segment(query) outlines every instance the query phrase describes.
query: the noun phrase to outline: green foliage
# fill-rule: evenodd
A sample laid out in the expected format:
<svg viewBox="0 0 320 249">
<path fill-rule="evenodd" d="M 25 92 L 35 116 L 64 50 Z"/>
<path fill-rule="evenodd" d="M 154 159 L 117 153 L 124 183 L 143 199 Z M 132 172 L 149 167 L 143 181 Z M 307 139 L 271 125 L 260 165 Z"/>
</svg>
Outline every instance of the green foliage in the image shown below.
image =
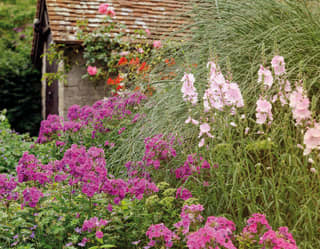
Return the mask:
<svg viewBox="0 0 320 249">
<path fill-rule="evenodd" d="M 32 143 L 32 139 L 26 134 L 20 135 L 10 129 L 9 123 L 5 115 L 5 111 L 0 112 L 0 173 L 8 173 L 10 174 L 14 172 L 16 166 L 24 151 L 27 151 Z"/>
<path fill-rule="evenodd" d="M 0 43 L 0 98 L 0 110 L 6 108 L 9 121 L 13 128 L 20 132 L 29 132 L 33 135 L 37 134 L 41 117 L 41 92 L 40 73 L 34 69 L 31 63 L 30 57 L 32 41 L 32 22 L 36 5 L 36 1 L 32 0 L 24 1 L 7 1 L 0 3 L 0 34 L 1 38 Z"/>
</svg>

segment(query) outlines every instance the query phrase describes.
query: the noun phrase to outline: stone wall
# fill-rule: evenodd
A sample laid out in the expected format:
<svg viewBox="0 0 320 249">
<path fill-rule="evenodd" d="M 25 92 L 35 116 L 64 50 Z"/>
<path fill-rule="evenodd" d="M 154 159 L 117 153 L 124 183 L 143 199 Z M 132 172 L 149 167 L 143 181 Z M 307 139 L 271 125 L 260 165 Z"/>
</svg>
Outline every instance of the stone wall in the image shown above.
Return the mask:
<svg viewBox="0 0 320 249">
<path fill-rule="evenodd" d="M 81 106 L 87 105 L 91 105 L 98 100 L 105 97 L 107 92 L 106 87 L 105 81 L 95 83 L 86 79 L 82 79 L 82 77 L 86 72 L 85 62 L 80 51 L 79 53 L 72 52 L 67 55 L 71 65 L 71 70 L 67 72 L 67 83 L 59 82 L 59 115 L 66 117 L 68 112 L 68 108 L 72 105 L 77 104 Z"/>
</svg>

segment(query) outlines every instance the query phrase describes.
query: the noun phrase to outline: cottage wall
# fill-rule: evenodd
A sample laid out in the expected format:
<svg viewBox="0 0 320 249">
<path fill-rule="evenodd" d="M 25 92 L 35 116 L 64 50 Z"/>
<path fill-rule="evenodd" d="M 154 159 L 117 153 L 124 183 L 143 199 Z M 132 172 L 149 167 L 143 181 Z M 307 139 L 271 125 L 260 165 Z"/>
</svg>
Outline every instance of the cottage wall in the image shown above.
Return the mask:
<svg viewBox="0 0 320 249">
<path fill-rule="evenodd" d="M 86 72 L 85 62 L 83 58 L 81 53 L 74 53 L 74 52 L 67 55 L 68 58 L 71 64 L 71 69 L 66 74 L 67 83 L 59 82 L 59 115 L 66 117 L 68 112 L 68 108 L 73 105 L 77 104 L 81 106 L 87 105 L 91 105 L 98 100 L 102 99 L 106 96 L 107 90 L 105 81 L 93 82 L 87 79 L 82 79 L 82 77 Z"/>
</svg>

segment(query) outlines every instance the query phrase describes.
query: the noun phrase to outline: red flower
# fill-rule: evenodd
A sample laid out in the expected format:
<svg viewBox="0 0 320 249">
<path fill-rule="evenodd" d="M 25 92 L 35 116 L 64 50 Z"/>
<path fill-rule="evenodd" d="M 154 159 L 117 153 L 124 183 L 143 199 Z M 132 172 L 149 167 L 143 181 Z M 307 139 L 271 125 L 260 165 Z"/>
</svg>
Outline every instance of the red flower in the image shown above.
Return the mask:
<svg viewBox="0 0 320 249">
<path fill-rule="evenodd" d="M 139 68 L 138 71 L 143 71 L 146 67 L 146 62 L 143 62 Z"/>
<path fill-rule="evenodd" d="M 127 64 L 128 60 L 124 57 L 121 57 L 118 63 L 119 66 L 126 64 Z"/>
<path fill-rule="evenodd" d="M 124 86 L 118 85 L 116 88 L 117 91 L 124 88 Z"/>
<path fill-rule="evenodd" d="M 138 65 L 140 62 L 139 58 L 137 56 L 136 59 L 134 59 L 132 58 L 129 63 L 131 65 Z"/>
<path fill-rule="evenodd" d="M 114 80 L 112 78 L 108 78 L 107 83 L 107 85 L 111 85 L 115 84 Z"/>
<path fill-rule="evenodd" d="M 117 85 L 121 83 L 122 80 L 123 82 L 123 78 L 119 77 L 121 76 L 119 74 L 115 80 L 115 84 Z"/>
</svg>

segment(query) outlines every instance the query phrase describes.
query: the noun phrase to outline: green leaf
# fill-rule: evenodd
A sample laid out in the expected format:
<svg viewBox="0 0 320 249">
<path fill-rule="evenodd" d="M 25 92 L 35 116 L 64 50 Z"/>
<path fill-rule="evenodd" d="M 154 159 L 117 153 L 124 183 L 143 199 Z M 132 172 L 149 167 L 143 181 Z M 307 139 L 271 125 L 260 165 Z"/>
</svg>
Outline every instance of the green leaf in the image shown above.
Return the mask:
<svg viewBox="0 0 320 249">
<path fill-rule="evenodd" d="M 115 245 L 105 244 L 106 245 L 102 245 L 101 248 L 112 248 L 117 247 Z"/>
</svg>

